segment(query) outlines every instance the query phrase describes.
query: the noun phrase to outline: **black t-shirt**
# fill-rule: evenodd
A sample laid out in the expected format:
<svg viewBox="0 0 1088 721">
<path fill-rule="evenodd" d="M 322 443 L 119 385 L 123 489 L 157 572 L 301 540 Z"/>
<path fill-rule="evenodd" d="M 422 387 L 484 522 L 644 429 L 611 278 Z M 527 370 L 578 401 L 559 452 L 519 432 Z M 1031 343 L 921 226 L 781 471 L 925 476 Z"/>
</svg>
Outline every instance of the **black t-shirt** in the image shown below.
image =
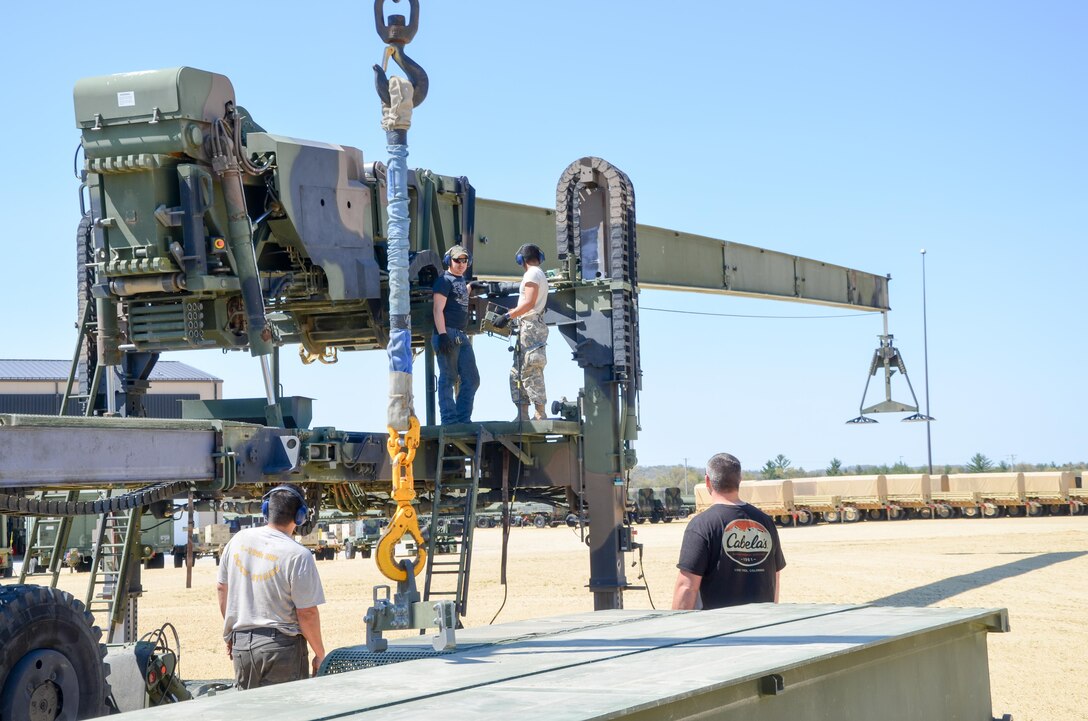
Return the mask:
<svg viewBox="0 0 1088 721">
<path fill-rule="evenodd" d="M 443 313 L 446 329 L 464 330 L 467 326 L 469 318 L 468 308 L 469 304 L 469 293 L 465 276 L 457 276 L 447 271 L 436 280 L 432 289 L 434 293 L 441 294 L 447 298 Z"/>
<path fill-rule="evenodd" d="M 758 602 L 774 602 L 776 572 L 786 566 L 776 527 L 769 516 L 750 504 L 734 505 L 716 503 L 691 519 L 685 531 L 678 565 L 679 569 L 702 577 L 700 595 L 704 610 Z"/>
</svg>

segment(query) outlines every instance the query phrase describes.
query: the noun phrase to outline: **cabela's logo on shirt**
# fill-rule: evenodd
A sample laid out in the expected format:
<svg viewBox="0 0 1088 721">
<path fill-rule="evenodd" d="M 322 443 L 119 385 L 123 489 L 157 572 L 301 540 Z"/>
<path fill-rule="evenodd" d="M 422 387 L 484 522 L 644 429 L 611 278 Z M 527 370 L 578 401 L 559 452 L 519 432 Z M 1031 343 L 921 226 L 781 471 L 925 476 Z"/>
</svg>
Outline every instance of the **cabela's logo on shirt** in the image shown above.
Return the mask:
<svg viewBox="0 0 1088 721">
<path fill-rule="evenodd" d="M 742 566 L 748 567 L 760 565 L 770 554 L 772 550 L 772 539 L 770 533 L 761 523 L 748 519 L 737 519 L 730 522 L 724 529 L 722 545 L 725 553 L 730 559 Z"/>
</svg>

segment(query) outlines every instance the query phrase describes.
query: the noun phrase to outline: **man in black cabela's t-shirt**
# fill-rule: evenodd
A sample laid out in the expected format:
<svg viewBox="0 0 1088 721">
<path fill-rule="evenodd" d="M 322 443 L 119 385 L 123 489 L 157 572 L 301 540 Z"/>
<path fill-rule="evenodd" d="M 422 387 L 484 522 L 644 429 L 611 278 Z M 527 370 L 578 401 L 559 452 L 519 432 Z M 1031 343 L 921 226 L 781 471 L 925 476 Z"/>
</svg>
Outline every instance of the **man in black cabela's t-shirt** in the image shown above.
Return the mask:
<svg viewBox="0 0 1088 721">
<path fill-rule="evenodd" d="M 757 508 L 739 499 L 741 468 L 739 460 L 730 454 L 721 453 L 713 456 L 707 464 L 706 482 L 714 504 L 691 519 L 685 531 L 678 564 L 679 572 L 674 591 L 672 609 L 689 610 L 697 608 L 696 601 L 701 599 L 701 609 L 712 609 L 749 603 L 778 602 L 779 574 L 785 563 L 777 531 L 771 518 Z"/>
</svg>

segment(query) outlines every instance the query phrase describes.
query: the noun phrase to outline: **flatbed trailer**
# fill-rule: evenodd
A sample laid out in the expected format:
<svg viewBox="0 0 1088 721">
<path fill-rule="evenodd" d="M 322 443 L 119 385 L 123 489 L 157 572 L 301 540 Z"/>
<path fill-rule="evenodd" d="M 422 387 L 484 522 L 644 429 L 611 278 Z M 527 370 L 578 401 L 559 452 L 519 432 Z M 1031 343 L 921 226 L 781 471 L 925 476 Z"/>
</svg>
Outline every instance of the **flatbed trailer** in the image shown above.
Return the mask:
<svg viewBox="0 0 1088 721">
<path fill-rule="evenodd" d="M 388 651 L 370 654 L 364 646 L 333 650 L 326 658 L 319 677 L 133 713 L 131 719 L 226 721 L 256 717 L 272 720 L 434 718 L 517 719 L 681 719 L 845 721 L 994 718 L 990 695 L 987 652 L 987 634 L 1009 630 L 1005 609 L 902 608 L 840 605 L 755 604 L 746 606 L 696 612 L 616 610 L 532 620 L 458 631 L 457 650 L 436 653 L 420 636 L 391 641 Z"/>
</svg>

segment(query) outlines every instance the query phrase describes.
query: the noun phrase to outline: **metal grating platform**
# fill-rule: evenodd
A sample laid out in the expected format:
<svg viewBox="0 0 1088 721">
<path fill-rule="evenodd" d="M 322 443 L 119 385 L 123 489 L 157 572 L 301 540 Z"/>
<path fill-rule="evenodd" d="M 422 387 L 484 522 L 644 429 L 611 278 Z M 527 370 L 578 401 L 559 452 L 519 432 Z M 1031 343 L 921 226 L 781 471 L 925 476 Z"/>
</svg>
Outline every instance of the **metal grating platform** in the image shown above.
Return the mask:
<svg viewBox="0 0 1088 721">
<path fill-rule="evenodd" d="M 328 721 L 335 719 L 435 719 L 439 718 L 584 720 L 591 719 L 713 719 L 836 721 L 946 719 L 989 721 L 992 717 L 985 635 L 1008 630 L 1005 610 L 763 604 L 701 612 L 604 611 L 460 631 L 457 652 L 154 709 L 145 718 L 220 721 L 250 718 Z M 426 637 L 393 641 L 389 650 L 407 653 L 428 648 Z"/>
<path fill-rule="evenodd" d="M 454 652 L 450 651 L 439 652 L 428 648 L 399 648 L 393 645 L 385 652 L 371 652 L 364 646 L 339 648 L 328 652 L 319 670 L 320 676 L 337 674 L 364 669 L 446 655 Z"/>
</svg>

